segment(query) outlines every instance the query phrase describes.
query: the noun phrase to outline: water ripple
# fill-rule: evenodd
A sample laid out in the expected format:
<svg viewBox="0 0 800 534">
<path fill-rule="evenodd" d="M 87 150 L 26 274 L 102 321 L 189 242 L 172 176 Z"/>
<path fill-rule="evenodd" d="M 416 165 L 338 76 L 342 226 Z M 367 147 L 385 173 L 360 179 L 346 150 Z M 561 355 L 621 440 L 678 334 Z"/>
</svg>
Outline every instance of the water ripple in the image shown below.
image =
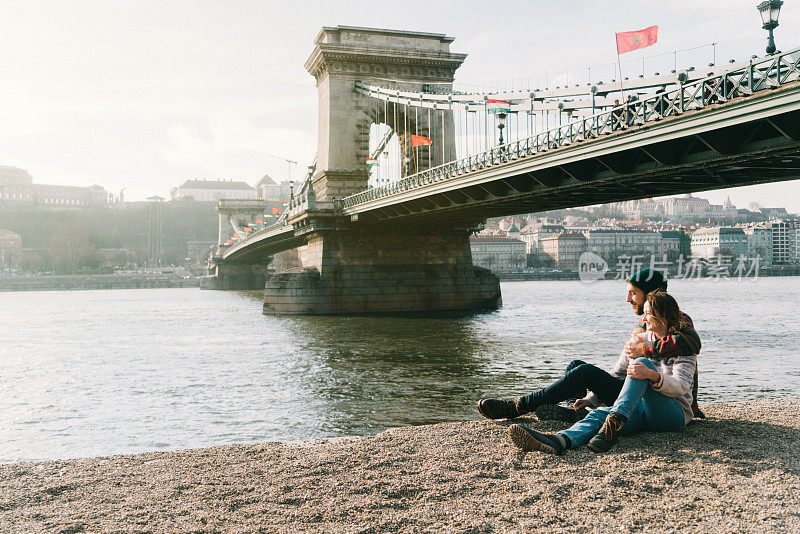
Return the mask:
<svg viewBox="0 0 800 534">
<path fill-rule="evenodd" d="M 170 450 L 243 442 L 308 439 L 355 434 L 372 434 L 391 427 L 478 418 L 473 403 L 481 397 L 522 395 L 559 377 L 569 361 L 579 358 L 610 369 L 635 322 L 618 281 L 586 285 L 579 282 L 527 282 L 503 284 L 505 306 L 496 312 L 451 318 L 335 317 L 262 317 L 259 293 L 175 289 L 16 293 L 1 294 L 0 321 L 4 342 L 0 348 L 0 462 Z M 700 402 L 800 395 L 800 362 L 790 344 L 775 341 L 796 339 L 800 333 L 794 306 L 800 296 L 800 278 L 772 278 L 751 283 L 670 281 L 671 291 L 694 320 L 702 339 Z"/>
</svg>

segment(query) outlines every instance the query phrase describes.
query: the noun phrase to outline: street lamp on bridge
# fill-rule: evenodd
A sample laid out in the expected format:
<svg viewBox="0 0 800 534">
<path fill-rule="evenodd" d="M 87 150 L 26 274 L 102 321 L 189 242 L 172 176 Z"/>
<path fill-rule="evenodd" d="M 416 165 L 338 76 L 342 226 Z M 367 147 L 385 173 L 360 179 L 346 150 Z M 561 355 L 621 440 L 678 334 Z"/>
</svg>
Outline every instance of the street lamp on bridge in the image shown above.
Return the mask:
<svg viewBox="0 0 800 534">
<path fill-rule="evenodd" d="M 781 7 L 783 4 L 783 0 L 765 0 L 757 6 L 761 16 L 763 24 L 762 28 L 768 31 L 768 44 L 765 52 L 770 55 L 776 52 L 776 47 L 774 42 L 773 31 L 778 25 L 778 19 Z"/>
<path fill-rule="evenodd" d="M 498 120 L 499 140 L 499 144 L 502 145 L 504 141 L 503 138 L 503 130 L 505 126 L 507 115 L 504 111 L 496 115 Z"/>
</svg>

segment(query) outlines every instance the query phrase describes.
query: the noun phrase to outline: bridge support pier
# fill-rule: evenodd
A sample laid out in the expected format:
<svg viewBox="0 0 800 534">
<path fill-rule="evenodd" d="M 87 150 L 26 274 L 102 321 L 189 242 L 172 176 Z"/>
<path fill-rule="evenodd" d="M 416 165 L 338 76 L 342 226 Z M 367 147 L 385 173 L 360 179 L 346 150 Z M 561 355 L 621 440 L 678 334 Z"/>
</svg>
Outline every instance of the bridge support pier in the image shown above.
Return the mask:
<svg viewBox="0 0 800 534">
<path fill-rule="evenodd" d="M 382 234 L 364 231 L 329 232 L 312 236 L 306 246 L 300 247 L 299 254 L 304 269 L 272 275 L 266 283 L 263 310 L 263 314 L 327 314 L 390 313 L 497 309 L 502 303 L 498 278 L 486 269 L 473 266 L 469 244 L 469 230 L 418 233 L 402 232 Z"/>
<path fill-rule="evenodd" d="M 267 269 L 267 265 L 260 264 L 256 265 L 244 264 L 220 264 L 216 266 L 216 275 L 204 277 L 201 281 L 200 289 L 223 290 L 263 290 L 268 276 Z"/>
</svg>

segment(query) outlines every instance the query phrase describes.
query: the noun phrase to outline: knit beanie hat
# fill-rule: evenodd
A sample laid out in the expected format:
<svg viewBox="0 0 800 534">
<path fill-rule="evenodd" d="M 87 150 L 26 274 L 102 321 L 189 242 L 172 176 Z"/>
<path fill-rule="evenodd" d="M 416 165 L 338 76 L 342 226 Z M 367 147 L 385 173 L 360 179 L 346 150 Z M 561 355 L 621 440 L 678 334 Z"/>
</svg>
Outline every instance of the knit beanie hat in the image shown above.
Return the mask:
<svg viewBox="0 0 800 534">
<path fill-rule="evenodd" d="M 646 268 L 633 274 L 627 278 L 627 282 L 643 291 L 645 295 L 646 295 L 655 290 L 659 289 L 663 291 L 667 291 L 667 282 L 662 272 L 654 269 Z"/>
</svg>

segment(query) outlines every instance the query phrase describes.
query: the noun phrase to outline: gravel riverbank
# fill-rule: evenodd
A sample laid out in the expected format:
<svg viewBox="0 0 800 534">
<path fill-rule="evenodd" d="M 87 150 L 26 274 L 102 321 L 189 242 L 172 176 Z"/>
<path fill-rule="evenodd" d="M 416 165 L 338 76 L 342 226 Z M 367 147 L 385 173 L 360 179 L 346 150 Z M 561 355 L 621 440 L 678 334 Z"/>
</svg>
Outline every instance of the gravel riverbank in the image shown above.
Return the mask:
<svg viewBox="0 0 800 534">
<path fill-rule="evenodd" d="M 270 443 L 86 459 L 0 465 L 0 532 L 209 532 L 620 532 L 800 532 L 800 399 L 779 399 L 703 405 L 709 419 L 692 423 L 677 434 L 642 434 L 625 438 L 609 453 L 600 456 L 582 448 L 558 457 L 537 453 L 520 453 L 507 438 L 507 422 L 474 421 L 392 429 L 371 437 L 342 438 L 298 443 Z M 561 426 L 527 419 L 536 429 L 555 430 Z"/>
</svg>

